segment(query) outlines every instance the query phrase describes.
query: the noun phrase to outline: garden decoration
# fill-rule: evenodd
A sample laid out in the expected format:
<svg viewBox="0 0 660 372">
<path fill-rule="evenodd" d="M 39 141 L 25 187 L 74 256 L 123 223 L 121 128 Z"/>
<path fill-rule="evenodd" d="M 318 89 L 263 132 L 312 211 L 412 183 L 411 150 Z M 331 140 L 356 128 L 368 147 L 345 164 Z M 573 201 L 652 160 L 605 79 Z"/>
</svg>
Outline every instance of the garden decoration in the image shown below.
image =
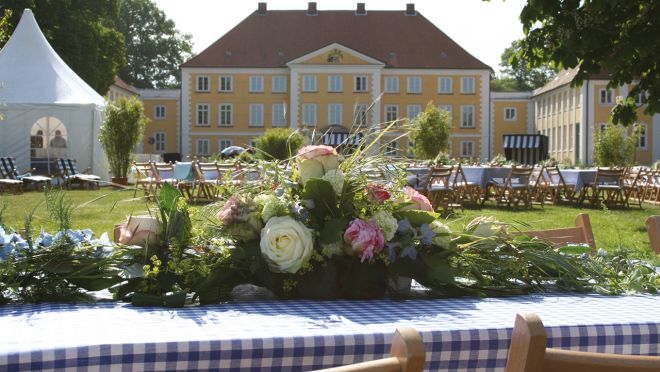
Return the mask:
<svg viewBox="0 0 660 372">
<path fill-rule="evenodd" d="M 61 232 L 33 234 L 29 217 L 21 235 L 5 226 L 0 232 L 0 300 L 28 302 L 75 300 L 89 292 L 109 288 L 116 299 L 130 301 L 137 305 L 182 306 L 186 303 L 208 304 L 230 299 L 232 290 L 239 284 L 251 284 L 266 288 L 281 298 L 337 299 L 364 299 L 413 296 L 498 296 L 550 290 L 585 291 L 607 294 L 655 292 L 660 285 L 660 275 L 651 264 L 599 251 L 597 255 L 587 255 L 591 248 L 577 245 L 557 248 L 541 240 L 518 234 L 509 234 L 511 227 L 487 216 L 476 218 L 459 231 L 452 231 L 424 196 L 405 186 L 405 176 L 394 171 L 378 184 L 360 171 L 366 167 L 396 168 L 378 156 L 368 156 L 361 149 L 343 158 L 330 146 L 306 146 L 291 160 L 292 168 L 283 171 L 276 163 L 261 162 L 264 178 L 257 182 L 226 190 L 226 200 L 201 210 L 191 207 L 176 188 L 165 184 L 158 195 L 157 208 L 150 216 L 132 217 L 118 233 L 119 243 L 111 243 L 105 236 L 96 240 L 90 231 L 70 230 L 70 205 L 61 197 L 47 193 L 52 215 L 61 218 Z M 407 283 L 411 278 L 425 289 L 412 292 L 392 283 Z"/>
</svg>

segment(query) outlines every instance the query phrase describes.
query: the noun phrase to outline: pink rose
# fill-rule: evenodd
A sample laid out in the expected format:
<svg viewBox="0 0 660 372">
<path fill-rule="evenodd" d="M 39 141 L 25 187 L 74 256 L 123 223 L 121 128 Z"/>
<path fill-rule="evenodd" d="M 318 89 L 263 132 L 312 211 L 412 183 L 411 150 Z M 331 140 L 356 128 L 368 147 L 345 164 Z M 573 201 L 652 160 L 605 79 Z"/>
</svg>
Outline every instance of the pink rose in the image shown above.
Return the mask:
<svg viewBox="0 0 660 372">
<path fill-rule="evenodd" d="M 405 208 L 408 209 L 414 209 L 424 211 L 432 212 L 434 211 L 433 207 L 428 198 L 418 192 L 412 187 L 406 186 L 405 193 L 406 201 L 412 202 L 412 208 Z"/>
<path fill-rule="evenodd" d="M 382 232 L 377 223 L 372 220 L 366 221 L 359 219 L 354 219 L 350 224 L 344 235 L 345 242 L 349 244 L 354 252 L 360 256 L 362 261 L 373 258 L 374 254 L 379 252 L 383 249 L 384 243 L 384 237 Z"/>
<path fill-rule="evenodd" d="M 382 203 L 390 198 L 390 194 L 389 193 L 384 186 L 377 184 L 368 184 L 366 187 L 367 195 L 368 199 L 372 202 L 378 203 Z"/>
<path fill-rule="evenodd" d="M 297 156 L 299 171 L 302 183 L 305 184 L 309 178 L 321 178 L 330 170 L 338 169 L 338 156 L 336 150 L 330 146 L 320 145 L 316 146 L 310 145 L 300 149 Z"/>
</svg>

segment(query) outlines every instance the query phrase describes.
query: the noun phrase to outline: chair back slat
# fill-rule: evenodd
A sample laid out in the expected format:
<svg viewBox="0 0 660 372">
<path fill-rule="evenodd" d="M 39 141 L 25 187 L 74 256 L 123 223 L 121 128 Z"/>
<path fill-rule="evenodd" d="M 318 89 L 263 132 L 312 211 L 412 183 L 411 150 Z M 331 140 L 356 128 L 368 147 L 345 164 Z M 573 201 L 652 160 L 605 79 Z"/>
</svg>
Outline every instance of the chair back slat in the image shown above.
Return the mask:
<svg viewBox="0 0 660 372">
<path fill-rule="evenodd" d="M 14 162 L 14 158 L 8 157 L 2 157 L 0 160 L 0 174 L 1 178 L 10 179 L 17 179 L 18 175 Z"/>
<path fill-rule="evenodd" d="M 571 228 L 566 228 L 543 230 L 537 230 L 518 232 L 514 234 L 519 235 L 523 235 L 532 236 L 548 242 L 555 246 L 560 247 L 565 246 L 568 244 L 587 244 L 593 250 L 597 249 L 589 217 L 589 215 L 585 213 L 581 213 L 576 216 L 575 223 L 576 226 Z"/>
</svg>

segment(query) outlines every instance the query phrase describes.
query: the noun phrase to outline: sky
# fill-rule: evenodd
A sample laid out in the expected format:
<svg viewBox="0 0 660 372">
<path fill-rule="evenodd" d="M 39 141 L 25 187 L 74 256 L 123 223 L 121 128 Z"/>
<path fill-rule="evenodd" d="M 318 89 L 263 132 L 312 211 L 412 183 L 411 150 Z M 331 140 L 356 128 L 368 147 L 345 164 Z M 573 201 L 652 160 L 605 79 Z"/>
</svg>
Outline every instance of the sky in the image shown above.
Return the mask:
<svg viewBox="0 0 660 372">
<path fill-rule="evenodd" d="M 407 3 L 414 2 L 417 10 L 455 41 L 470 53 L 495 70 L 499 71 L 500 56 L 504 49 L 510 45 L 512 41 L 523 36 L 522 27 L 519 21 L 519 15 L 527 0 L 492 0 L 488 2 L 480 0 L 352 0 L 316 0 L 318 10 L 355 10 L 357 2 L 365 2 L 367 10 L 404 10 Z M 180 32 L 192 35 L 194 53 L 199 53 L 257 9 L 258 0 L 154 0 L 158 6 L 170 19 L 174 20 Z M 266 0 L 268 9 L 295 9 L 302 10 L 307 8 L 307 1 L 297 0 Z"/>
</svg>

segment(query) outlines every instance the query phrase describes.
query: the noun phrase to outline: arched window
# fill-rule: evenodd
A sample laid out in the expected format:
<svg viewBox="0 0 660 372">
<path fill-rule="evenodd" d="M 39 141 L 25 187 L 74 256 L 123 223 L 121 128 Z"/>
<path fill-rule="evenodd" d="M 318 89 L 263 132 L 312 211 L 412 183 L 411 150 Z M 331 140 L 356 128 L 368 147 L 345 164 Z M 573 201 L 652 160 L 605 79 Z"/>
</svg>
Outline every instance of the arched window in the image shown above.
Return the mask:
<svg viewBox="0 0 660 372">
<path fill-rule="evenodd" d="M 31 162 L 31 167 L 35 169 L 35 173 L 51 174 L 52 164 L 58 158 L 67 158 L 68 141 L 68 133 L 66 127 L 62 121 L 55 117 L 48 116 L 38 119 L 32 126 L 30 134 Z"/>
</svg>

